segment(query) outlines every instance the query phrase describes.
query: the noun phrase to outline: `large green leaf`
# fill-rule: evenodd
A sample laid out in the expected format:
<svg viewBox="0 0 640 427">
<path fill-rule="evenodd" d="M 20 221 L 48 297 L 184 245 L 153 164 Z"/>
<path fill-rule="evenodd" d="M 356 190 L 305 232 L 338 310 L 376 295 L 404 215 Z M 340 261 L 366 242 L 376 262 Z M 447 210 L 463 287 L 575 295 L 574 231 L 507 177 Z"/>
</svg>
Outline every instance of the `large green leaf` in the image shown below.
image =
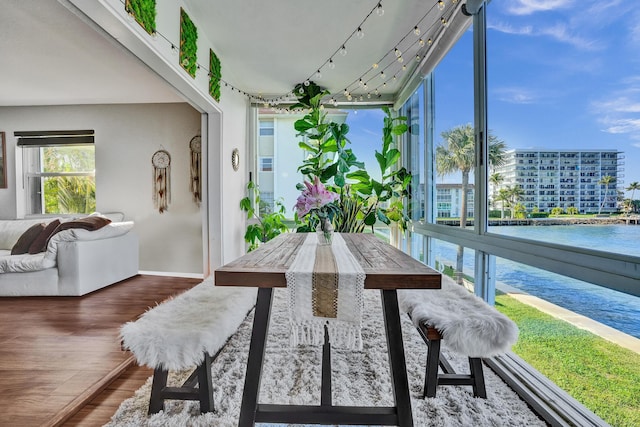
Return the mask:
<svg viewBox="0 0 640 427">
<path fill-rule="evenodd" d="M 408 128 L 406 123 L 402 123 L 404 124 L 395 125 L 392 129 L 392 133 L 395 135 L 401 135 L 406 132 Z"/>
<path fill-rule="evenodd" d="M 309 121 L 304 119 L 300 119 L 295 122 L 294 125 L 295 130 L 299 132 L 305 132 L 314 127 L 314 124 Z"/>
<path fill-rule="evenodd" d="M 353 179 L 359 181 L 359 182 L 368 183 L 370 179 L 370 177 L 367 171 L 361 169 L 347 174 L 346 177 L 349 179 Z"/>
</svg>

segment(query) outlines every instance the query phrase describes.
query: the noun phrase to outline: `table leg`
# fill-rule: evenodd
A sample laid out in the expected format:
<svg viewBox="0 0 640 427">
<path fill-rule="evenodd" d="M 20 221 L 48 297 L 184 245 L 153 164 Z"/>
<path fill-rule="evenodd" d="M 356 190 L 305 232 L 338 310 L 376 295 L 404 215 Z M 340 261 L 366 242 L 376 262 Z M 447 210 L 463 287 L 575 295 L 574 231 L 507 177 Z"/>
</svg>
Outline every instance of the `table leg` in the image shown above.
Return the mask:
<svg viewBox="0 0 640 427">
<path fill-rule="evenodd" d="M 249 427 L 254 426 L 258 402 L 262 367 L 264 358 L 266 338 L 268 333 L 269 320 L 272 302 L 273 288 L 259 288 L 258 291 L 251 338 L 243 394 L 238 427 Z"/>
<path fill-rule="evenodd" d="M 382 301 L 389 358 L 392 383 L 398 418 L 398 425 L 401 427 L 412 427 L 413 423 L 406 366 L 403 343 L 399 309 L 398 307 L 397 294 L 395 290 L 381 290 Z"/>
</svg>

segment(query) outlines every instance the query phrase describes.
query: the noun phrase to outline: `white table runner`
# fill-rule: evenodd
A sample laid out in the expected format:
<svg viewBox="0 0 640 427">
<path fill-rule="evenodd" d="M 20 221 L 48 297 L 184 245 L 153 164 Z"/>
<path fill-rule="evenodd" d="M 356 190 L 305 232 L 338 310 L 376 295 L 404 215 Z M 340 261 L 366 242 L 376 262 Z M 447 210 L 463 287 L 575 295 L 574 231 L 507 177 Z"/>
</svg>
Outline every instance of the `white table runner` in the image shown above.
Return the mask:
<svg viewBox="0 0 640 427">
<path fill-rule="evenodd" d="M 316 233 L 309 233 L 289 269 L 285 274 L 287 283 L 291 332 L 290 341 L 292 346 L 304 344 L 322 345 L 324 341 L 324 327 L 327 326 L 331 345 L 336 348 L 353 349 L 362 350 L 361 324 L 363 305 L 363 296 L 365 273 L 349 250 L 343 238 L 337 232 L 333 237 L 333 243 L 329 246 L 318 246 Z"/>
</svg>

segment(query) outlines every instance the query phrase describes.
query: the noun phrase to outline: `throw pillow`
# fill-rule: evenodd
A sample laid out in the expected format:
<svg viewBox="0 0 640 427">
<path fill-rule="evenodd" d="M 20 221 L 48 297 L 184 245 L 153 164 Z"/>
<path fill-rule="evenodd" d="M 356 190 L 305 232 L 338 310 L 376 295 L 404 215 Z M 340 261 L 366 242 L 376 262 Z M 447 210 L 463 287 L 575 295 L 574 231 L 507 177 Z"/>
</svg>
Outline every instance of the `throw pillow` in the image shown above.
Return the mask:
<svg viewBox="0 0 640 427">
<path fill-rule="evenodd" d="M 52 236 L 61 231 L 69 229 L 76 228 L 84 229 L 90 231 L 94 231 L 99 229 L 111 223 L 110 219 L 100 216 L 90 216 L 60 223 L 53 232 L 51 236 Z"/>
<path fill-rule="evenodd" d="M 31 244 L 29 247 L 28 252 L 30 254 L 34 254 L 42 252 L 46 250 L 49 238 L 60 224 L 60 219 L 56 219 L 47 224 L 46 226 Z"/>
<path fill-rule="evenodd" d="M 28 253 L 29 248 L 31 244 L 39 235 L 43 231 L 45 227 L 45 223 L 39 223 L 31 226 L 20 236 L 18 240 L 12 248 L 11 255 L 17 255 L 24 254 Z"/>
</svg>

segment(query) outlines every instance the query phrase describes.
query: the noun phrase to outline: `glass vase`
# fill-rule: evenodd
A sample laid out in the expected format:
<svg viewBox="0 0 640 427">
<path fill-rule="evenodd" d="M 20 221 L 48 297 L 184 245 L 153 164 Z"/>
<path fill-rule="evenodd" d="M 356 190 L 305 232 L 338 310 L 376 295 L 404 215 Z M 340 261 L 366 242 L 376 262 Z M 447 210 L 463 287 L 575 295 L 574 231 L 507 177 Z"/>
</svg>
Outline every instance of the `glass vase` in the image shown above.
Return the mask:
<svg viewBox="0 0 640 427">
<path fill-rule="evenodd" d="M 324 218 L 320 220 L 320 223 L 316 231 L 317 235 L 318 245 L 331 245 L 334 230 L 332 225 L 328 218 Z"/>
</svg>

